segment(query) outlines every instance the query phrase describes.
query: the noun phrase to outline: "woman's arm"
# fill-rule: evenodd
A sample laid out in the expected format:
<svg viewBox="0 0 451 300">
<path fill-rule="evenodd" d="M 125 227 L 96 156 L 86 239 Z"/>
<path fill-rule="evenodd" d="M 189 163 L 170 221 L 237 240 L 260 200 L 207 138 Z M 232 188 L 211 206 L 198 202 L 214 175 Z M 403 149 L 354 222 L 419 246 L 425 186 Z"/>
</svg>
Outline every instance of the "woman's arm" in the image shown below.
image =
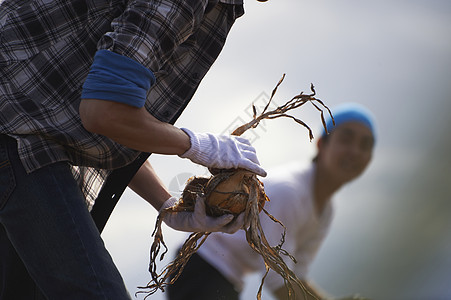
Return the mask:
<svg viewBox="0 0 451 300">
<path fill-rule="evenodd" d="M 168 200 L 171 196 L 164 185 L 159 177 L 158 177 L 150 163 L 147 160 L 140 168 L 131 181 L 128 186 L 136 193 L 144 199 L 154 207 L 158 211 L 166 200 Z"/>
<path fill-rule="evenodd" d="M 86 98 L 82 100 L 79 108 L 81 120 L 87 131 L 103 135 L 125 146 L 139 151 L 170 155 L 177 155 L 207 167 L 214 168 L 234 169 L 243 168 L 251 171 L 261 176 L 266 176 L 266 172 L 260 166 L 256 154 L 256 150 L 251 146 L 249 141 L 241 137 L 227 136 L 218 136 L 211 134 L 197 134 L 186 129 L 182 130 L 168 123 L 162 122 L 155 118 L 143 107 L 136 107 L 122 103 L 112 101 Z"/>
<path fill-rule="evenodd" d="M 190 147 L 190 138 L 184 131 L 168 123 L 162 122 L 154 117 L 143 107 L 139 108 L 118 102 L 94 99 L 82 99 L 79 110 L 81 119 L 84 126 L 88 131 L 106 136 L 120 144 L 139 151 L 162 154 L 180 155 L 186 152 Z"/>
</svg>

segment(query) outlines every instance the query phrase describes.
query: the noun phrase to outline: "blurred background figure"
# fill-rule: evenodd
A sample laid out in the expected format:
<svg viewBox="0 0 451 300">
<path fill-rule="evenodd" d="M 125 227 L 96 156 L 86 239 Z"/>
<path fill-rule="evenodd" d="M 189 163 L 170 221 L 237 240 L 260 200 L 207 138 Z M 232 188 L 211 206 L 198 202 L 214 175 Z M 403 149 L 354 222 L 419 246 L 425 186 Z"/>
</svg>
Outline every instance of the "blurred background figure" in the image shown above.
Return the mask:
<svg viewBox="0 0 451 300">
<path fill-rule="evenodd" d="M 332 110 L 335 122 L 335 127 L 330 117 L 326 123 L 329 134 L 324 131 L 317 142 L 317 153 L 310 165 L 305 166 L 291 163 L 268 173 L 268 177 L 262 180 L 267 194 L 271 201 L 265 205 L 267 211 L 286 226 L 286 237 L 282 248 L 286 250 L 297 259 L 297 264 L 288 258 L 284 259 L 290 269 L 300 278 L 310 294 L 307 299 L 323 299 L 329 297 L 310 283 L 307 276 L 309 267 L 312 262 L 329 230 L 333 216 L 333 196 L 342 186 L 357 178 L 364 172 L 371 160 L 375 141 L 375 130 L 372 114 L 362 105 L 347 103 Z M 218 233 L 211 234 L 188 263 L 182 274 L 174 284 L 168 287 L 167 296 L 169 300 L 194 299 L 225 299 L 229 300 L 238 299 L 243 287 L 245 276 L 253 272 L 259 272 L 262 278 L 266 270 L 263 259 L 251 249 L 246 240 L 245 232 L 241 230 L 233 235 Z M 279 245 L 284 229 L 263 213 L 260 217 L 264 232 L 271 246 Z M 277 299 L 289 299 L 282 276 L 271 270 L 265 280 L 265 285 Z M 302 299 L 304 292 L 298 288 L 296 292 L 296 298 Z M 290 147 L 290 141 L 285 146 Z"/>
</svg>

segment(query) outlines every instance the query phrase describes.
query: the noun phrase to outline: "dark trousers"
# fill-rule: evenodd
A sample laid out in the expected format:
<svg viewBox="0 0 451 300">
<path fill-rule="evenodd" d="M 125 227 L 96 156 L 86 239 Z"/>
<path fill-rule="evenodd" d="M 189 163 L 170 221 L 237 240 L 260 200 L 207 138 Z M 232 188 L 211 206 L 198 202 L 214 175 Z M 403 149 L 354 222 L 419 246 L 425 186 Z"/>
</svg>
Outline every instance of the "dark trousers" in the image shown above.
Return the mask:
<svg viewBox="0 0 451 300">
<path fill-rule="evenodd" d="M 190 300 L 194 299 L 199 300 L 239 300 L 239 293 L 234 288 L 232 284 L 218 271 L 198 255 L 194 254 L 190 259 L 181 275 L 174 284 L 169 286 L 165 294 L 168 300 Z"/>
<path fill-rule="evenodd" d="M 0 243 L 3 247 L 0 247 L 0 255 L 1 259 L 0 264 L 0 300 L 26 299 L 33 300 L 41 299 L 45 299 L 39 289 L 29 275 L 27 271 L 7 237 L 4 227 L 0 223 Z M 14 270 L 7 275 L 6 270 Z"/>
<path fill-rule="evenodd" d="M 80 189 L 73 177 L 69 164 L 65 162 L 54 163 L 27 174 L 20 160 L 15 140 L 0 134 L 0 300 L 29 300 L 46 299 L 85 300 L 111 299 L 118 300 L 131 299 L 116 267 L 104 244 L 88 210 Z"/>
</svg>

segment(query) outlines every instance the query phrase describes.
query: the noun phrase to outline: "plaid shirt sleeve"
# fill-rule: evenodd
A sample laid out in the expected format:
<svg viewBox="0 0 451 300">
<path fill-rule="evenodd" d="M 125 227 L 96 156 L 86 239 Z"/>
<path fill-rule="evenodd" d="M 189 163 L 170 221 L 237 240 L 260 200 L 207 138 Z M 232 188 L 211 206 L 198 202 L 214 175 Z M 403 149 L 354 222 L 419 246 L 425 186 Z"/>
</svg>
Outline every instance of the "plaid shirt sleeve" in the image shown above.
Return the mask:
<svg viewBox="0 0 451 300">
<path fill-rule="evenodd" d="M 0 6 L 0 132 L 12 136 L 18 140 L 19 154 L 26 170 L 30 172 L 48 164 L 60 161 L 69 161 L 74 167 L 74 173 L 88 199 L 94 199 L 109 171 L 131 163 L 140 153 L 116 143 L 105 137 L 87 132 L 82 126 L 78 113 L 81 89 L 97 49 L 107 49 L 135 60 L 156 73 L 157 82 L 148 92 L 145 107 L 152 115 L 165 122 L 173 121 L 179 116 L 190 100 L 202 79 L 221 51 L 228 33 L 236 18 L 243 14 L 242 3 L 228 4 L 215 1 L 149 1 L 145 0 L 127 1 L 120 0 L 106 1 L 61 0 L 45 1 L 2 0 Z"/>
</svg>

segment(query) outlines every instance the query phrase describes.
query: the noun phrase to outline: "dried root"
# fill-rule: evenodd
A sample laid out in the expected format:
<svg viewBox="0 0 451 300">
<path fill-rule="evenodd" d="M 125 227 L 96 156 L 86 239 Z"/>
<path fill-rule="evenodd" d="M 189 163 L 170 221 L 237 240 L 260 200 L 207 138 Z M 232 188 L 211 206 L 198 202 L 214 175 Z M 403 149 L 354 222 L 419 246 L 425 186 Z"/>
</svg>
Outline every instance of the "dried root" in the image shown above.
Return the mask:
<svg viewBox="0 0 451 300">
<path fill-rule="evenodd" d="M 238 215 L 244 212 L 247 222 L 245 229 L 247 241 L 252 249 L 262 256 L 265 262 L 266 272 L 262 279 L 257 295 L 257 299 L 261 299 L 262 288 L 266 277 L 270 269 L 281 275 L 287 288 L 290 299 L 294 299 L 294 285 L 297 285 L 305 294 L 310 294 L 299 279 L 287 266 L 282 258 L 282 254 L 295 261 L 294 257 L 282 249 L 285 237 L 285 232 L 283 233 L 280 244 L 273 246 L 269 245 L 261 226 L 259 214 L 262 210 L 275 222 L 280 224 L 285 229 L 284 225 L 264 209 L 265 202 L 269 200 L 265 194 L 263 185 L 253 173 L 243 170 L 223 170 L 211 169 L 213 176 L 209 177 L 194 177 L 189 180 L 180 199 L 177 204 L 161 212 L 158 218 L 154 234 L 154 241 L 151 248 L 149 269 L 152 279 L 139 293 L 146 293 L 146 298 L 159 289 L 163 291 L 166 286 L 175 282 L 182 272 L 184 267 L 192 255 L 198 250 L 210 233 L 206 232 L 198 232 L 192 233 L 183 245 L 174 261 L 165 267 L 159 275 L 156 266 L 157 257 L 163 245 L 165 249 L 160 257 L 161 261 L 167 252 L 167 248 L 164 242 L 161 228 L 162 220 L 166 214 L 183 211 L 193 211 L 196 199 L 198 195 L 206 197 L 207 214 L 211 216 L 219 216 L 225 214 L 231 214 Z M 312 84 L 311 87 L 312 94 L 306 95 L 301 92 L 283 105 L 271 111 L 267 110 L 275 94 L 285 75 L 283 76 L 275 87 L 267 104 L 261 114 L 257 116 L 256 108 L 253 106 L 254 115 L 251 121 L 237 128 L 232 134 L 238 136 L 242 134 L 248 129 L 257 127 L 261 120 L 288 117 L 305 127 L 309 133 L 310 140 L 314 138 L 310 127 L 302 121 L 288 114 L 287 111 L 300 107 L 309 101 L 321 114 L 321 120 L 327 133 L 327 130 L 322 107 L 326 109 L 333 119 L 331 112 L 322 101 L 314 97 L 316 93 Z"/>
<path fill-rule="evenodd" d="M 267 104 L 260 115 L 257 116 L 256 108 L 253 105 L 253 119 L 249 122 L 239 127 L 232 132 L 232 135 L 238 136 L 242 134 L 248 129 L 257 127 L 260 121 L 266 119 L 273 119 L 281 117 L 287 117 L 292 119 L 299 124 L 305 127 L 308 131 L 310 140 L 313 140 L 313 133 L 309 126 L 303 121 L 292 116 L 286 113 L 290 110 L 296 109 L 309 102 L 319 111 L 320 111 L 322 123 L 327 133 L 327 128 L 324 116 L 324 112 L 320 105 L 327 110 L 333 121 L 333 117 L 329 108 L 319 99 L 314 97 L 317 94 L 312 83 L 311 86 L 311 94 L 305 94 L 302 92 L 291 99 L 283 105 L 278 107 L 274 110 L 268 112 L 267 110 L 278 88 L 285 78 L 285 73 L 275 87 L 272 92 L 269 100 Z"/>
</svg>

